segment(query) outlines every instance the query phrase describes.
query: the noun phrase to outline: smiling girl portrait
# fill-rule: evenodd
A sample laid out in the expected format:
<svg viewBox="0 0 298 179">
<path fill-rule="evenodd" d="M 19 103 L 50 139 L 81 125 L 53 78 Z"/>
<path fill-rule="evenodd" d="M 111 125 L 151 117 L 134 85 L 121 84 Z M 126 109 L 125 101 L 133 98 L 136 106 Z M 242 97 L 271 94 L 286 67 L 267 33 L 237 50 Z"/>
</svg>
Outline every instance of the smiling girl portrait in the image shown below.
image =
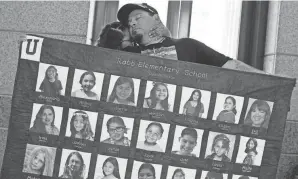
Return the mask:
<svg viewBox="0 0 298 179">
<path fill-rule="evenodd" d="M 260 128 L 264 128 L 267 129 L 268 127 L 271 114 L 271 112 L 273 104 L 272 102 L 269 102 L 261 100 L 255 100 L 251 105 L 247 113 L 246 117 L 244 121 L 244 124 L 247 125 Z M 254 101 L 252 100 L 254 99 L 250 99 L 250 102 Z"/>
<path fill-rule="evenodd" d="M 33 125 L 29 130 L 31 132 L 41 133 L 45 134 L 54 135 L 59 135 L 59 129 L 55 124 L 57 119 L 57 117 L 59 121 L 56 122 L 59 123 L 60 123 L 62 112 L 62 108 L 60 107 L 55 107 L 57 111 L 56 113 L 55 110 L 53 106 L 48 105 L 34 104 L 33 106 L 33 110 L 39 109 L 36 115 L 37 116 L 32 116 L 32 120 L 34 120 Z M 56 115 L 58 112 L 58 117 Z M 39 107 L 40 105 L 40 109 Z"/>
<path fill-rule="evenodd" d="M 37 81 L 36 86 L 36 91 L 41 92 L 43 96 L 44 95 L 50 97 L 57 97 L 60 95 L 64 95 L 65 91 L 65 89 L 68 73 L 68 67 L 59 66 L 57 65 L 53 65 L 42 63 L 40 63 L 39 66 Z"/>
<path fill-rule="evenodd" d="M 242 110 L 244 102 L 244 98 L 245 97 L 226 94 L 217 93 L 216 96 L 216 102 L 214 110 L 213 118 L 212 119 L 216 121 L 228 123 L 237 124 L 239 123 L 240 117 Z"/>
<path fill-rule="evenodd" d="M 104 155 L 97 155 L 97 160 L 95 170 L 94 179 L 124 179 L 125 177 L 127 162 L 128 159 L 121 158 L 108 156 Z"/>
<path fill-rule="evenodd" d="M 185 104 L 183 108 L 183 114 L 187 115 L 192 116 L 202 117 L 202 115 L 204 112 L 204 106 L 202 102 L 201 103 L 202 94 L 200 90 L 194 90 L 191 94 L 189 99 Z"/>
<path fill-rule="evenodd" d="M 40 175 L 47 176 L 52 176 L 56 151 L 57 150 L 51 147 L 39 146 L 35 145 L 27 144 L 26 154 L 25 156 L 24 163 L 23 172 Z"/>
<path fill-rule="evenodd" d="M 132 106 L 136 106 L 137 99 L 139 86 L 140 80 L 131 78 L 129 77 L 124 77 L 120 76 L 120 77 L 112 75 L 111 78 L 109 89 L 108 103 L 109 102 L 117 104 L 123 104 Z"/>
<path fill-rule="evenodd" d="M 101 91 L 103 78 L 104 78 L 104 74 L 100 73 L 95 73 L 91 71 L 85 71 L 76 69 L 74 77 L 73 86 L 73 90 L 71 96 L 79 98 L 81 98 L 93 100 L 100 100 Z"/>
<path fill-rule="evenodd" d="M 147 83 L 146 94 L 144 94 L 148 97 L 145 97 L 143 105 L 143 108 L 149 108 L 159 110 L 169 111 L 173 111 L 173 107 L 175 95 L 176 87 L 175 85 L 166 84 L 161 82 L 154 82 L 148 81 Z"/>
<path fill-rule="evenodd" d="M 71 137 L 76 138 L 84 139 L 89 140 L 93 140 L 94 136 L 94 132 L 92 131 L 90 123 L 88 114 L 86 112 L 82 111 L 76 111 L 73 115 L 71 119 L 70 125 Z"/>
</svg>

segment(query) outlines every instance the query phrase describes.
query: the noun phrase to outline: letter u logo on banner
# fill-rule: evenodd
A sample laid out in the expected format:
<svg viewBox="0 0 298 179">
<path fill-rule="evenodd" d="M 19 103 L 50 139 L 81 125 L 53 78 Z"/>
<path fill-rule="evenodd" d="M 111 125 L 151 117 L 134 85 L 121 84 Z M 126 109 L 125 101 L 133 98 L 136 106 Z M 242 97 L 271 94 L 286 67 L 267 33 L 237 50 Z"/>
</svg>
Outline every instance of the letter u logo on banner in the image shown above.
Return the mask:
<svg viewBox="0 0 298 179">
<path fill-rule="evenodd" d="M 34 43 L 33 46 L 33 51 L 29 52 L 31 51 L 29 50 L 32 40 L 33 39 L 29 39 L 27 40 L 28 44 L 26 49 L 26 53 L 30 55 L 34 55 L 36 52 L 37 46 L 37 42 L 38 44 L 39 40 L 35 39 L 33 43 Z"/>
<path fill-rule="evenodd" d="M 43 38 L 32 36 L 27 35 L 26 38 L 27 40 L 22 43 L 22 47 L 21 58 L 22 59 L 30 60 L 39 62 L 40 61 L 40 57 L 43 40 Z"/>
</svg>

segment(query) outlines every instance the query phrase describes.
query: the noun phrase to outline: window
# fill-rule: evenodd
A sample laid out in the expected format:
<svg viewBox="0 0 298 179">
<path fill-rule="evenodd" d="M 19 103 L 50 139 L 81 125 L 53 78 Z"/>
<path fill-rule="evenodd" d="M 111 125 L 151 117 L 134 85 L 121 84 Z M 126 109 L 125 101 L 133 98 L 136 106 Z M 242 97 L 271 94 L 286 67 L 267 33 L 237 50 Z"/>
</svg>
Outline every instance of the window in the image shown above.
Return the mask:
<svg viewBox="0 0 298 179">
<path fill-rule="evenodd" d="M 235 59 L 236 59 L 238 50 L 238 45 L 239 33 L 241 14 L 241 9 L 242 1 L 234 0 L 215 1 L 203 0 L 193 0 L 192 11 L 190 29 L 190 37 L 200 41 L 204 43 L 208 46 L 219 52 Z"/>
</svg>

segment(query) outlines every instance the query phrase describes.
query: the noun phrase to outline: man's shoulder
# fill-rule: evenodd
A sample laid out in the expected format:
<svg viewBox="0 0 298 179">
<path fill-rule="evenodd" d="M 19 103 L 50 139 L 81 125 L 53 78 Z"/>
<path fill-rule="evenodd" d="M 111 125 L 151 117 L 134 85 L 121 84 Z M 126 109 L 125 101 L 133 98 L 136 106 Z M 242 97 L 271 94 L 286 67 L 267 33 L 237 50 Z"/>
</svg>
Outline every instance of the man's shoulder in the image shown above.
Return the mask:
<svg viewBox="0 0 298 179">
<path fill-rule="evenodd" d="M 176 39 L 172 38 L 171 40 L 176 44 L 182 44 L 197 45 L 195 44 L 199 45 L 203 45 L 205 44 L 195 39 L 189 38 L 182 38 Z"/>
</svg>

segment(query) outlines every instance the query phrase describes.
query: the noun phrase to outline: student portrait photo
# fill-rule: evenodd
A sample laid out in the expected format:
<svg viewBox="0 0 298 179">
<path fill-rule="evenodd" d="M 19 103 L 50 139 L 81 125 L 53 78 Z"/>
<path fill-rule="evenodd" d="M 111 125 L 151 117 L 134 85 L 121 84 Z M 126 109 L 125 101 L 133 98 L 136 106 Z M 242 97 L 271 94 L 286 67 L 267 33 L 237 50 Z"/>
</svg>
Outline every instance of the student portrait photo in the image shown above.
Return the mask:
<svg viewBox="0 0 298 179">
<path fill-rule="evenodd" d="M 265 145 L 266 141 L 262 139 L 258 139 L 250 137 L 241 136 L 240 139 L 240 143 L 238 152 L 236 160 L 236 163 L 244 164 L 246 165 L 250 165 L 261 166 L 262 159 Z"/>
<path fill-rule="evenodd" d="M 43 104 L 33 103 L 33 107 L 32 112 L 30 127 L 29 131 L 32 132 L 45 134 L 54 135 L 59 135 L 62 117 L 63 108 L 55 106 Z"/>
<path fill-rule="evenodd" d="M 198 117 L 206 119 L 208 114 L 211 93 L 212 92 L 203 90 L 192 88 L 186 87 L 182 87 L 182 91 L 180 107 L 179 113 L 182 114 L 190 116 Z"/>
<path fill-rule="evenodd" d="M 89 140 L 93 141 L 95 136 L 95 132 L 97 121 L 97 119 L 98 113 L 94 112 L 79 110 L 70 108 L 69 111 L 67 127 L 66 132 L 66 136 L 69 137 L 73 138 Z"/>
<path fill-rule="evenodd" d="M 125 177 L 126 170 L 127 164 L 127 159 L 102 155 L 98 155 L 97 157 L 97 161 L 95 171 L 94 179 L 124 179 Z"/>
<path fill-rule="evenodd" d="M 132 172 L 131 179 L 160 179 L 161 175 L 162 165 L 159 164 L 145 163 L 137 161 L 134 161 L 133 163 L 133 167 Z"/>
<path fill-rule="evenodd" d="M 62 149 L 61 161 L 59 171 L 59 177 L 61 178 L 74 179 L 86 179 L 88 176 L 89 169 L 91 156 L 91 153 L 80 152 L 80 151 L 66 149 Z"/>
<path fill-rule="evenodd" d="M 103 122 L 102 125 L 101 142 L 104 143 L 116 145 L 126 146 L 130 146 L 133 129 L 134 120 L 135 119 L 126 117 L 109 115 L 108 114 L 104 114 Z"/>
<path fill-rule="evenodd" d="M 212 160 L 227 162 L 231 162 L 231 160 L 233 153 L 235 143 L 235 139 L 236 139 L 235 135 L 226 134 L 214 132 L 210 131 L 209 133 L 207 146 L 205 155 L 205 159 Z"/>
<path fill-rule="evenodd" d="M 196 169 L 191 169 L 179 167 L 169 166 L 168 168 L 167 179 L 195 179 L 196 175 Z"/>
<path fill-rule="evenodd" d="M 204 131 L 204 130 L 187 127 L 176 125 L 175 133 L 172 150 L 172 154 L 180 155 L 185 156 L 199 157 L 200 155 L 201 146 L 202 138 Z"/>
<path fill-rule="evenodd" d="M 45 176 L 50 176 L 50 178 L 53 174 L 53 171 L 55 158 L 56 152 L 56 148 L 43 146 L 28 144 L 27 144 L 24 162 L 23 168 L 23 172 L 33 174 Z"/>
<path fill-rule="evenodd" d="M 112 103 L 119 104 L 123 104 L 132 106 L 136 106 L 137 104 L 139 90 L 140 84 L 140 79 L 138 79 L 127 77 L 112 75 L 111 76 L 108 93 L 108 97 L 107 101 Z"/>
<path fill-rule="evenodd" d="M 215 109 L 214 110 L 213 120 L 229 123 L 238 124 L 243 106 L 244 101 L 244 97 L 237 96 L 225 94 L 217 93 Z"/>
<path fill-rule="evenodd" d="M 201 179 L 228 179 L 228 174 L 224 173 L 219 173 L 212 171 L 203 171 L 202 170 Z"/>
<path fill-rule="evenodd" d="M 65 95 L 65 90 L 68 74 L 68 67 L 64 67 L 60 66 L 47 64 L 43 63 L 40 63 L 39 66 L 36 89 L 37 92 L 41 92 L 46 96 L 52 97 L 56 97 L 60 95 Z"/>
<path fill-rule="evenodd" d="M 168 84 L 160 82 L 151 81 L 147 81 L 144 103 L 143 104 L 143 108 L 149 108 L 159 110 L 168 111 L 173 112 L 174 103 L 176 90 L 176 85 Z"/>
<path fill-rule="evenodd" d="M 231 179 L 259 179 L 257 177 L 253 177 L 241 175 L 233 175 L 233 178 Z"/>
<path fill-rule="evenodd" d="M 82 70 L 78 69 L 75 69 L 75 74 L 74 72 L 72 91 L 71 96 L 74 97 L 87 99 L 100 101 L 98 100 L 100 100 L 103 83 L 104 75 L 103 73 L 99 73 L 95 72 Z"/>
<path fill-rule="evenodd" d="M 248 107 L 246 112 L 246 116 L 244 120 L 244 124 L 250 126 L 254 127 L 263 128 L 267 129 L 269 124 L 272 111 L 273 107 L 273 102 L 256 99 L 250 98 L 248 103 Z"/>
<path fill-rule="evenodd" d="M 135 146 L 139 149 L 147 150 L 148 151 L 165 152 L 168 136 L 170 125 L 165 123 L 149 121 L 145 120 L 141 120 L 139 130 L 137 146 Z"/>
</svg>

